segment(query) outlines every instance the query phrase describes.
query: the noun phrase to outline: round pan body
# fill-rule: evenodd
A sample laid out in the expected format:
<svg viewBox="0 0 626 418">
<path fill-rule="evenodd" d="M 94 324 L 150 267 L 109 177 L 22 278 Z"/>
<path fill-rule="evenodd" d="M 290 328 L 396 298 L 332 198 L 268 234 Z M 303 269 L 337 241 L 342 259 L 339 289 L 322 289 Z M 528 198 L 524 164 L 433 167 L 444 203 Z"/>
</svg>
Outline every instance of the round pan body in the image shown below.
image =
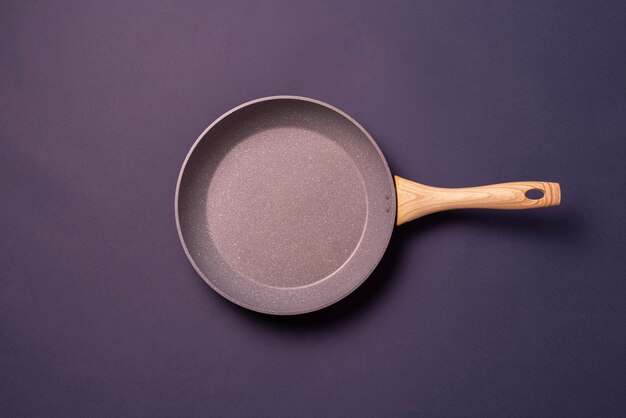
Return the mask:
<svg viewBox="0 0 626 418">
<path fill-rule="evenodd" d="M 367 278 L 379 262 L 388 244 L 394 225 L 396 210 L 396 200 L 394 182 L 385 159 L 371 136 L 352 118 L 328 104 L 307 98 L 292 96 L 276 96 L 251 101 L 227 112 L 207 128 L 193 145 L 182 166 L 176 189 L 176 221 L 181 242 L 190 261 L 202 278 L 222 296 L 248 309 L 271 314 L 299 314 L 323 308 L 345 297 Z"/>
</svg>

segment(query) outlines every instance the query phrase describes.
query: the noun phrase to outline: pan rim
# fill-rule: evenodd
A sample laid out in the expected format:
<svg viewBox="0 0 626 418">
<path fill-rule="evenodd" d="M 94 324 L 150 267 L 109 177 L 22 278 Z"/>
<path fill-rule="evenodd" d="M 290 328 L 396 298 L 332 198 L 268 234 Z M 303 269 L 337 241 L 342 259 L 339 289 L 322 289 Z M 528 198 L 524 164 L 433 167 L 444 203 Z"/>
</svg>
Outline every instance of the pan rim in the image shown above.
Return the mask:
<svg viewBox="0 0 626 418">
<path fill-rule="evenodd" d="M 259 98 L 245 102 L 225 112 L 211 123 L 196 139 L 186 155 L 178 175 L 175 192 L 175 221 L 180 242 L 187 257 L 194 269 L 207 284 L 220 295 L 234 304 L 253 311 L 265 314 L 280 315 L 298 315 L 316 311 L 327 307 L 340 301 L 349 295 L 365 282 L 379 264 L 389 244 L 395 224 L 396 210 L 396 196 L 395 183 L 387 161 L 375 140 L 363 126 L 345 112 L 325 102 L 307 97 L 294 95 L 274 95 Z M 279 311 L 252 306 L 224 292 L 210 280 L 197 265 L 188 248 L 183 235 L 180 219 L 179 204 L 179 196 L 182 179 L 189 160 L 200 143 L 206 136 L 210 130 L 228 116 L 246 107 L 259 103 L 274 100 L 293 100 L 313 103 L 329 109 L 344 117 L 362 132 L 374 148 L 384 167 L 390 187 L 390 195 L 389 199 L 392 203 L 393 213 L 386 232 L 386 240 L 381 241 L 381 249 L 376 257 L 372 257 L 372 267 L 350 289 L 339 294 L 325 302 L 309 308 Z"/>
</svg>

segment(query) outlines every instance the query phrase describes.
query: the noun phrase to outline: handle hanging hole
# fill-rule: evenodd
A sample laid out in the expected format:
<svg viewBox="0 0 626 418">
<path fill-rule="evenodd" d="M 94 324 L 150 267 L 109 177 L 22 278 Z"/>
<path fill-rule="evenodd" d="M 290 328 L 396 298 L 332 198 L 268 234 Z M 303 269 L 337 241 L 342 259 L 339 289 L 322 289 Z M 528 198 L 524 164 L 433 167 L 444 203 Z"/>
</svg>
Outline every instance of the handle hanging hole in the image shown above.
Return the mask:
<svg viewBox="0 0 626 418">
<path fill-rule="evenodd" d="M 538 200 L 543 198 L 545 194 L 543 190 L 537 189 L 531 189 L 525 192 L 526 199 L 527 198 L 533 200 Z"/>
</svg>

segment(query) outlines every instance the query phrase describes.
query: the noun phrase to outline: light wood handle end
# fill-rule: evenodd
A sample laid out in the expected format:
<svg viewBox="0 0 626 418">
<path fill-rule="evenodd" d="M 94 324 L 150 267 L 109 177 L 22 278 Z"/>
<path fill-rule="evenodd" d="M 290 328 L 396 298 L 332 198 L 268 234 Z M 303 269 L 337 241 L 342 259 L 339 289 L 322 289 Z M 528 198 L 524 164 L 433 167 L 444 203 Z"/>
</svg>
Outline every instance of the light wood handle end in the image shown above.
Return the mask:
<svg viewBox="0 0 626 418">
<path fill-rule="evenodd" d="M 483 186 L 463 188 L 443 188 L 433 187 L 410 181 L 398 176 L 394 176 L 397 190 L 397 211 L 396 224 L 399 225 L 428 214 L 447 210 L 476 208 L 509 210 L 528 209 L 560 205 L 561 200 L 561 192 L 559 183 L 534 181 L 505 183 Z"/>
</svg>

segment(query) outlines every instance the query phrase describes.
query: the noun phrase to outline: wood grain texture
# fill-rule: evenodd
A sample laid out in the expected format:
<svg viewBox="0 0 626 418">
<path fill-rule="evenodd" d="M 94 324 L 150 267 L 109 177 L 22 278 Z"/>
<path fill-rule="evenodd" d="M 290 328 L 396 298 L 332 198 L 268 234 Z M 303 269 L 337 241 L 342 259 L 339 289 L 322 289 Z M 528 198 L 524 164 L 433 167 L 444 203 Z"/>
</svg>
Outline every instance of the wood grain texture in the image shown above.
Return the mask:
<svg viewBox="0 0 626 418">
<path fill-rule="evenodd" d="M 532 181 L 503 183 L 483 186 L 463 188 L 443 188 L 433 187 L 407 180 L 398 176 L 394 176 L 397 192 L 397 212 L 396 225 L 400 225 L 425 215 L 446 210 L 475 208 L 513 210 L 538 208 L 559 205 L 561 198 L 559 183 Z M 542 191 L 544 196 L 536 200 L 526 197 L 526 192 L 534 189 Z"/>
</svg>

